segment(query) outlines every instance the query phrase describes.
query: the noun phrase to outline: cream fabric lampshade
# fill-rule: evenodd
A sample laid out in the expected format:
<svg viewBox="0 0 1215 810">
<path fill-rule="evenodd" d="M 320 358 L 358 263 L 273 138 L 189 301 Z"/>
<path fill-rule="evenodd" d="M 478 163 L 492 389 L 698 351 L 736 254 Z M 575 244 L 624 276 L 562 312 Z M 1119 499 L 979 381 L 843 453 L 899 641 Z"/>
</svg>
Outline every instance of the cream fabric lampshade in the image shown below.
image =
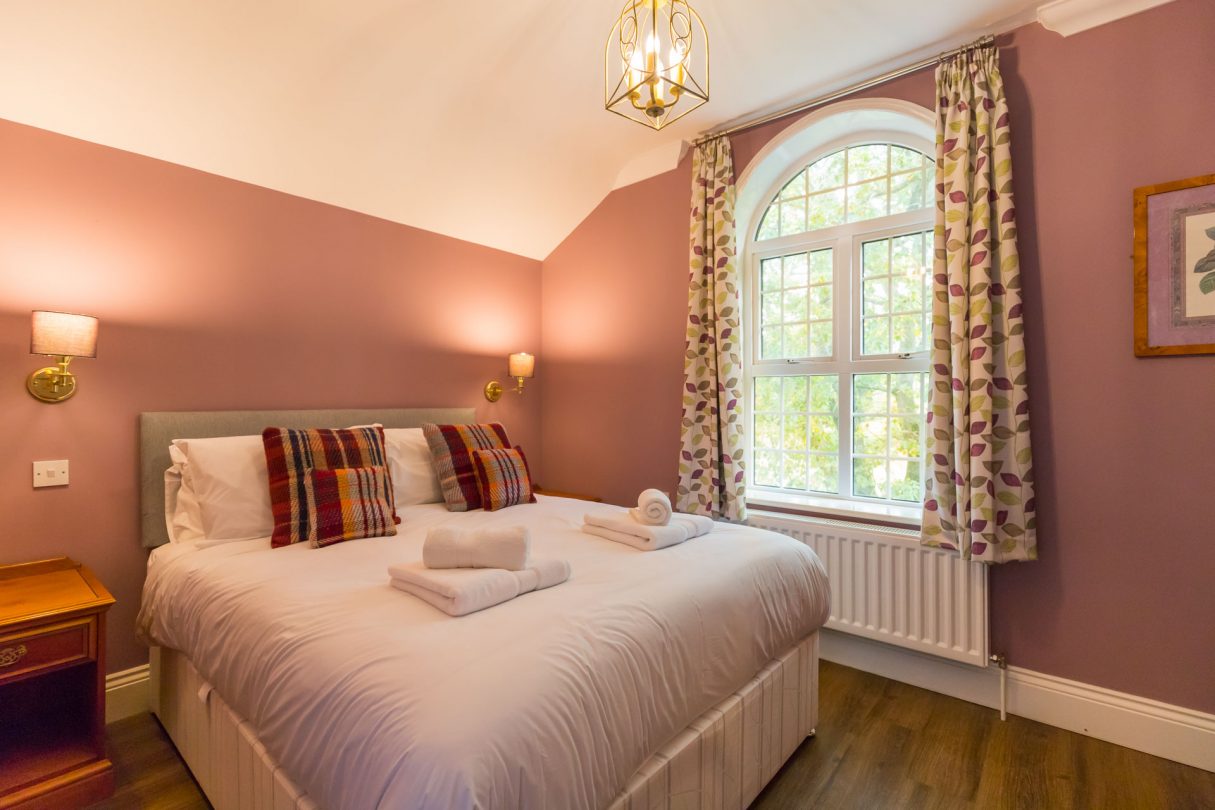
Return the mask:
<svg viewBox="0 0 1215 810">
<path fill-rule="evenodd" d="M 510 355 L 508 364 L 510 377 L 532 378 L 534 374 L 535 360 L 534 355 L 527 353 L 515 353 Z"/>
<path fill-rule="evenodd" d="M 96 354 L 98 319 L 92 316 L 46 311 L 34 311 L 32 315 L 31 354 L 93 358 Z"/>
</svg>

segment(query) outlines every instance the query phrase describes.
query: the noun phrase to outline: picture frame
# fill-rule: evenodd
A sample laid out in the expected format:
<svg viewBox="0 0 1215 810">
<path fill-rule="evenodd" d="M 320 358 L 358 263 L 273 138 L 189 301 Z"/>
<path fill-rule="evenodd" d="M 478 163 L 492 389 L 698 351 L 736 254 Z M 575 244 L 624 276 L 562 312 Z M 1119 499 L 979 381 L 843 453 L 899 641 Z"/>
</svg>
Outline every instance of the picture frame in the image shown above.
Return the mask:
<svg viewBox="0 0 1215 810">
<path fill-rule="evenodd" d="M 1181 355 L 1215 354 L 1215 173 L 1181 180 L 1136 188 L 1134 192 L 1134 346 L 1136 356 L 1146 357 Z"/>
</svg>

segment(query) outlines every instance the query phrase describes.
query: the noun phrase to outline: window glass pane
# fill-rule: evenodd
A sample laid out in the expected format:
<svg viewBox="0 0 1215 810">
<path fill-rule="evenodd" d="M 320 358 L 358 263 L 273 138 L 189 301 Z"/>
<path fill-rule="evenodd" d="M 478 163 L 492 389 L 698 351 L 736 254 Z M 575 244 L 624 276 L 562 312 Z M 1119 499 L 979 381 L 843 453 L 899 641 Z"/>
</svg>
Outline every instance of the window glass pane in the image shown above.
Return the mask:
<svg viewBox="0 0 1215 810">
<path fill-rule="evenodd" d="M 847 180 L 850 185 L 865 180 L 885 176 L 888 172 L 887 155 L 888 147 L 884 144 L 875 144 L 848 148 L 847 153 Z"/>
<path fill-rule="evenodd" d="M 783 357 L 788 358 L 806 357 L 809 352 L 809 336 L 808 325 L 804 323 L 797 324 L 786 324 L 783 328 Z"/>
<path fill-rule="evenodd" d="M 863 322 L 862 349 L 862 354 L 890 354 L 889 318 L 865 318 Z"/>
<path fill-rule="evenodd" d="M 863 497 L 882 498 L 887 498 L 887 472 L 885 459 L 871 458 L 855 458 L 853 462 L 853 491 L 855 495 Z"/>
<path fill-rule="evenodd" d="M 761 314 L 761 325 L 780 323 L 782 318 L 782 294 L 778 292 L 776 293 L 766 293 L 762 295 Z"/>
<path fill-rule="evenodd" d="M 844 189 L 813 194 L 808 200 L 808 208 L 807 229 L 814 230 L 841 224 L 845 221 L 845 193 Z"/>
<path fill-rule="evenodd" d="M 810 330 L 810 357 L 830 357 L 832 353 L 832 328 L 830 323 L 822 321 L 811 324 Z"/>
<path fill-rule="evenodd" d="M 887 215 L 888 188 L 887 179 L 884 178 L 847 187 L 847 221 L 856 221 L 876 218 Z"/>
<path fill-rule="evenodd" d="M 800 199 L 780 203 L 780 231 L 782 235 L 802 233 L 807 230 L 805 201 Z"/>
<path fill-rule="evenodd" d="M 782 357 L 781 326 L 770 326 L 761 328 L 761 359 L 772 359 Z"/>
<path fill-rule="evenodd" d="M 779 236 L 779 213 L 778 206 L 773 205 L 769 207 L 762 220 L 757 233 L 757 239 L 762 240 L 774 238 Z"/>
<path fill-rule="evenodd" d="M 781 377 L 755 377 L 754 389 L 755 393 L 755 410 L 772 412 L 780 410 Z"/>
<path fill-rule="evenodd" d="M 781 275 L 781 258 L 765 259 L 761 264 L 761 289 L 766 292 L 779 290 L 782 286 Z"/>
<path fill-rule="evenodd" d="M 808 390 L 809 378 L 805 376 L 789 376 L 783 378 L 783 409 L 787 412 L 806 412 L 808 407 Z"/>
<path fill-rule="evenodd" d="M 814 320 L 830 321 L 833 317 L 832 298 L 832 289 L 830 285 L 821 285 L 810 288 L 809 317 Z"/>
<path fill-rule="evenodd" d="M 922 171 L 918 170 L 910 173 L 893 175 L 890 181 L 890 204 L 889 213 L 894 214 L 906 212 L 924 207 L 925 188 L 924 190 L 925 177 Z"/>
<path fill-rule="evenodd" d="M 782 200 L 805 196 L 806 192 L 806 171 L 802 171 L 786 184 L 779 195 Z"/>
<path fill-rule="evenodd" d="M 783 281 L 785 288 L 796 287 L 804 287 L 808 282 L 808 259 L 807 254 L 802 253 L 787 256 L 783 258 L 784 272 Z"/>
<path fill-rule="evenodd" d="M 810 418 L 810 449 L 819 452 L 837 453 L 839 447 L 838 418 L 834 415 L 817 415 Z"/>
<path fill-rule="evenodd" d="M 815 251 L 809 254 L 809 284 L 830 284 L 833 279 L 833 271 L 832 264 L 833 252 L 829 249 Z"/>
<path fill-rule="evenodd" d="M 757 414 L 755 418 L 755 427 L 754 446 L 758 449 L 778 449 L 781 441 L 781 417 L 777 414 Z"/>
<path fill-rule="evenodd" d="M 810 459 L 810 478 L 808 490 L 833 494 L 839 492 L 838 470 L 839 460 L 836 455 L 829 455 L 811 454 Z"/>
<path fill-rule="evenodd" d="M 755 482 L 761 486 L 780 486 L 781 477 L 780 452 L 757 450 L 754 454 L 755 458 Z"/>
<path fill-rule="evenodd" d="M 860 312 L 865 319 L 862 328 L 862 355 L 915 353 L 927 351 L 930 345 L 931 301 L 931 232 L 918 232 L 862 243 L 862 283 Z"/>
<path fill-rule="evenodd" d="M 925 417 L 923 411 L 929 374 L 924 372 L 853 375 L 853 419 L 852 430 L 853 492 L 854 496 L 916 502 L 921 499 L 922 470 L 925 436 Z"/>
<path fill-rule="evenodd" d="M 803 451 L 807 449 L 809 423 L 809 417 L 803 413 L 787 414 L 784 419 L 783 448 L 788 451 Z"/>
<path fill-rule="evenodd" d="M 896 172 L 912 170 L 920 170 L 925 159 L 923 155 L 915 150 L 899 146 L 891 145 L 891 171 Z"/>
<path fill-rule="evenodd" d="M 807 482 L 807 455 L 800 453 L 784 453 L 782 484 L 785 488 L 794 489 L 805 489 Z"/>
<path fill-rule="evenodd" d="M 784 291 L 784 320 L 789 321 L 802 321 L 807 320 L 808 307 L 807 302 L 807 290 L 804 286 L 800 288 Z"/>
<path fill-rule="evenodd" d="M 825 157 L 811 164 L 807 171 L 808 179 L 808 188 L 810 192 L 826 190 L 843 186 L 845 182 L 845 152 L 842 150 Z"/>
</svg>

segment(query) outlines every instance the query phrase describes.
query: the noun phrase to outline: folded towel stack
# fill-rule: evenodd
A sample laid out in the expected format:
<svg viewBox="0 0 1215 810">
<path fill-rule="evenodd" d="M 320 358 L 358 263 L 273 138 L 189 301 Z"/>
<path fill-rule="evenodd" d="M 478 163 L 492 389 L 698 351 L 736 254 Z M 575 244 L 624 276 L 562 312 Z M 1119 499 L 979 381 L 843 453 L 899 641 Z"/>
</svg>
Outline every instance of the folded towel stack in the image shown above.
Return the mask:
<svg viewBox="0 0 1215 810">
<path fill-rule="evenodd" d="M 518 571 L 528 568 L 529 560 L 530 537 L 527 528 L 522 526 L 490 528 L 472 531 L 449 527 L 437 527 L 429 531 L 423 546 L 423 562 L 426 567 L 435 569 L 478 568 L 495 568 Z"/>
<path fill-rule="evenodd" d="M 702 516 L 674 513 L 667 525 L 646 525 L 638 522 L 630 515 L 596 514 L 585 514 L 583 532 L 628 545 L 644 551 L 656 550 L 675 545 L 710 532 L 714 527 L 713 519 Z"/>
<path fill-rule="evenodd" d="M 667 494 L 659 490 L 651 488 L 643 491 L 638 500 L 638 506 L 630 509 L 629 513 L 635 521 L 644 525 L 665 526 L 670 522 L 673 512 L 671 503 Z"/>
<path fill-rule="evenodd" d="M 529 566 L 520 570 L 508 570 L 492 568 L 470 569 L 432 569 L 419 562 L 391 566 L 387 569 L 394 587 L 411 594 L 452 616 L 461 616 L 503 603 L 522 594 L 560 584 L 569 578 L 570 568 L 568 561 L 559 559 L 531 560 Z"/>
</svg>

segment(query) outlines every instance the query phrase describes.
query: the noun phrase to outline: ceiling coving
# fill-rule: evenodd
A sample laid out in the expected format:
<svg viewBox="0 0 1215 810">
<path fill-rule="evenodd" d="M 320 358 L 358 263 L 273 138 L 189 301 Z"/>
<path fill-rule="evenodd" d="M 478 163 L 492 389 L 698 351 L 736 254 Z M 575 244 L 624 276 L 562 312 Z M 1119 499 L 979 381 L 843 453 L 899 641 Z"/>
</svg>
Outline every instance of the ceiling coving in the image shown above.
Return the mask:
<svg viewBox="0 0 1215 810">
<path fill-rule="evenodd" d="M 605 49 L 606 109 L 657 130 L 683 117 L 709 100 L 709 53 L 707 33 L 699 15 L 685 0 L 628 0 L 610 34 Z"/>
</svg>

